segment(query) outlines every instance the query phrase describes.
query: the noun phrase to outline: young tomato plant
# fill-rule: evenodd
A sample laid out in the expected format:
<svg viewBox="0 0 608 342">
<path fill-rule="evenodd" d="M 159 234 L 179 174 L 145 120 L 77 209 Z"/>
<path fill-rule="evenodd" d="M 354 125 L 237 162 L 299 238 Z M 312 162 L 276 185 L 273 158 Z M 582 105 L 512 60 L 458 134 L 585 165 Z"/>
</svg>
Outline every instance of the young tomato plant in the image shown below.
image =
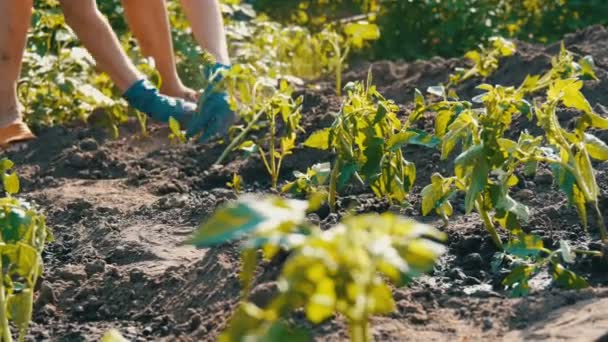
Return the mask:
<svg viewBox="0 0 608 342">
<path fill-rule="evenodd" d="M 320 32 L 315 38 L 319 40 L 321 46 L 326 46 L 327 55 L 323 56 L 320 63 L 335 72 L 335 87 L 337 96 L 341 96 L 342 88 L 342 73 L 344 64 L 348 57 L 351 49 L 359 49 L 363 47 L 365 42 L 376 40 L 380 37 L 380 33 L 379 29 L 376 25 L 365 22 L 358 23 L 349 23 L 344 26 L 344 35 L 339 34 L 330 27 Z"/>
<path fill-rule="evenodd" d="M 329 162 L 324 163 L 314 164 L 312 167 L 308 168 L 305 174 L 298 171 L 294 171 L 295 180 L 286 184 L 282 187 L 281 192 L 286 193 L 290 193 L 296 195 L 304 195 L 321 192 L 326 185 L 331 171 Z"/>
<path fill-rule="evenodd" d="M 595 173 L 591 162 L 592 158 L 601 161 L 608 161 L 608 145 L 592 134 L 586 132 L 586 128 L 608 129 L 608 120 L 594 113 L 591 106 L 580 91 L 582 87 L 582 81 L 574 79 L 557 80 L 550 85 L 547 94 L 547 102 L 536 108 L 535 112 L 539 126 L 544 129 L 549 148 L 545 149 L 546 154 L 543 160 L 550 164 L 555 178 L 560 188 L 566 195 L 570 203 L 574 205 L 578 212 L 584 227 L 587 228 L 587 204 L 595 210 L 599 232 L 603 241 L 608 242 L 608 235 L 602 213 L 599 207 L 598 198 L 600 191 L 595 177 Z M 561 103 L 567 107 L 580 110 L 583 114 L 578 120 L 575 128 L 571 133 L 560 126 L 556 113 L 557 105 Z"/>
<path fill-rule="evenodd" d="M 492 262 L 492 268 L 496 271 L 504 264 L 510 264 L 511 273 L 503 279 L 502 284 L 511 290 L 510 294 L 514 297 L 526 296 L 529 292 L 529 281 L 544 268 L 547 267 L 555 284 L 560 287 L 570 289 L 580 289 L 588 286 L 587 281 L 583 278 L 566 268 L 564 264 L 573 264 L 577 255 L 583 255 L 601 257 L 602 253 L 598 251 L 593 251 L 577 249 L 572 248 L 568 242 L 564 240 L 560 240 L 560 248 L 554 251 L 544 247 L 543 241 L 540 237 L 533 235 L 522 235 L 507 243 L 504 253 L 497 253 Z"/>
<path fill-rule="evenodd" d="M 269 341 L 281 341 L 297 338 L 306 338 L 306 331 L 286 327 L 286 320 L 296 311 L 303 310 L 308 320 L 314 323 L 321 323 L 338 313 L 347 319 L 349 327 L 351 341 L 371 341 L 370 318 L 374 315 L 391 313 L 396 307 L 388 281 L 398 286 L 403 285 L 413 278 L 431 269 L 439 256 L 444 252 L 444 247 L 437 242 L 445 239 L 444 235 L 432 227 L 388 213 L 380 215 L 370 214 L 348 217 L 336 226 L 325 231 L 305 221 L 308 202 L 270 197 L 265 198 L 247 197 L 222 208 L 199 228 L 191 242 L 199 247 L 205 247 L 241 237 L 243 246 L 241 279 L 243 291 L 241 303 L 228 328 L 220 337 L 220 341 L 242 340 L 246 338 Z M 267 260 L 272 259 L 280 249 L 290 252 L 278 279 L 278 292 L 266 307 L 260 307 L 247 301 L 258 259 L 257 249 L 262 249 L 262 257 Z"/>
<path fill-rule="evenodd" d="M 242 178 L 239 174 L 235 173 L 233 175 L 232 181 L 228 182 L 226 185 L 234 191 L 235 195 L 239 195 L 240 194 L 242 190 L 243 182 Z"/>
<path fill-rule="evenodd" d="M 385 99 L 372 84 L 371 72 L 366 85 L 359 83 L 350 83 L 345 87 L 349 94 L 344 101 L 340 112 L 331 127 L 315 132 L 306 140 L 305 145 L 312 148 L 334 150 L 337 156 L 332 168 L 329 184 L 329 205 L 334 209 L 338 190 L 354 178 L 363 184 L 367 183 L 378 197 L 385 197 L 392 202 L 402 203 L 414 182 L 416 174 L 415 165 L 404 158 L 401 147 L 408 143 L 429 146 L 435 146 L 439 141 L 426 133 L 409 128 L 410 124 L 419 117 L 420 107 L 424 106 L 424 100 L 417 94 L 417 108 L 404 125 L 397 117 L 398 106 L 393 102 Z"/>
<path fill-rule="evenodd" d="M 480 76 L 484 78 L 487 77 L 497 70 L 498 66 L 499 58 L 511 56 L 515 53 L 516 47 L 514 43 L 501 37 L 492 37 L 489 39 L 490 47 L 487 47 L 480 45 L 478 50 L 473 50 L 466 53 L 464 56 L 474 64 L 470 69 L 457 68 L 454 74 L 450 75 L 448 87 L 456 85 L 474 77 Z"/>
<path fill-rule="evenodd" d="M 42 253 L 45 243 L 53 239 L 45 223 L 45 219 L 32 205 L 13 196 L 19 191 L 19 182 L 15 173 L 6 173 L 14 164 L 7 159 L 1 159 L 0 164 L 0 172 L 6 197 L 0 198 L 0 267 L 3 281 L 0 281 L 0 340 L 5 341 L 13 341 L 9 321 L 17 328 L 19 341 L 24 341 L 31 320 L 35 285 L 43 269 Z"/>
<path fill-rule="evenodd" d="M 272 188 L 277 188 L 282 163 L 285 157 L 291 154 L 294 148 L 298 132 L 302 130 L 300 125 L 301 115 L 301 106 L 303 99 L 301 96 L 296 99 L 292 97 L 293 90 L 286 81 L 281 81 L 279 89 L 272 98 L 268 106 L 264 112 L 268 131 L 264 134 L 256 141 L 247 140 L 240 146 L 249 151 L 258 151 L 263 163 L 271 178 Z"/>
</svg>

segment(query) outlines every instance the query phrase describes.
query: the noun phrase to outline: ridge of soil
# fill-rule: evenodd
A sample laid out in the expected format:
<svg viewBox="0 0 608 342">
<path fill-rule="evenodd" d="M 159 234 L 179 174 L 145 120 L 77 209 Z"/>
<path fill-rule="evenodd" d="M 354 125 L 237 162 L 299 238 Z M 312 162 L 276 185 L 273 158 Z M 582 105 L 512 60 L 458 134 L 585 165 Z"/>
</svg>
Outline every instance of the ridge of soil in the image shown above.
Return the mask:
<svg viewBox="0 0 608 342">
<path fill-rule="evenodd" d="M 182 243 L 217 206 L 236 197 L 225 185 L 236 171 L 244 178 L 245 192 L 258 193 L 267 192 L 269 182 L 259 158 L 235 156 L 226 166 L 211 166 L 224 147 L 219 144 L 172 146 L 167 139 L 167 128 L 152 126 L 149 139 L 136 138 L 136 124 L 123 126 L 120 139 L 111 141 L 101 129 L 86 127 L 54 127 L 37 132 L 38 140 L 12 147 L 3 154 L 15 162 L 22 180 L 23 197 L 36 203 L 43 209 L 56 238 L 43 255 L 46 267 L 35 304 L 35 315 L 29 337 L 34 340 L 95 341 L 112 326 L 134 341 L 165 340 L 195 341 L 214 340 L 226 325 L 238 301 L 239 252 L 236 244 L 198 250 Z M 589 341 L 608 340 L 608 262 L 584 257 L 572 268 L 589 279 L 591 287 L 580 291 L 567 291 L 552 287 L 548 273 L 535 278 L 531 296 L 512 300 L 499 285 L 507 271 L 491 272 L 490 262 L 495 249 L 476 214 L 465 216 L 462 201 L 456 201 L 455 214 L 446 228 L 448 251 L 432 274 L 417 279 L 411 286 L 393 290 L 398 309 L 391 315 L 373 318 L 373 331 L 377 340 L 515 340 L 573 339 Z M 575 247 L 602 249 L 594 226 L 585 234 L 575 211 L 556 188 L 547 170 L 541 170 L 536 176 L 521 181 L 512 195 L 530 207 L 533 215 L 525 229 L 542 237 L 545 244 L 554 248 L 562 238 L 570 240 Z M 409 63 L 381 61 L 354 65 L 345 75 L 346 81 L 365 79 L 370 67 L 380 92 L 400 105 L 404 114 L 412 105 L 413 91 L 443 82 L 455 66 L 464 66 L 464 60 L 437 58 Z M 418 147 L 406 147 L 406 157 L 417 165 L 417 178 L 408 209 L 392 206 L 363 189 L 347 189 L 338 200 L 339 208 L 354 207 L 357 212 L 394 211 L 437 226 L 441 224 L 435 216 L 421 217 L 419 192 L 434 172 L 449 174 L 452 167 L 439 159 L 439 153 Z M 593 55 L 599 80 L 585 82 L 584 93 L 598 113 L 606 116 L 608 101 L 608 29 L 596 25 L 564 38 L 567 49 L 579 55 Z M 550 65 L 551 57 L 559 52 L 559 43 L 547 46 L 518 43 L 518 53 L 502 61 L 499 70 L 484 82 L 515 86 L 528 74 L 543 73 Z M 308 134 L 331 123 L 340 105 L 330 83 L 319 81 L 316 90 L 301 90 L 304 100 L 303 125 Z M 300 147 L 285 161 L 281 181 L 289 180 L 293 170 L 304 170 L 315 162 L 332 160 L 330 154 Z M 263 304 L 273 292 L 273 280 L 280 268 L 280 261 L 262 265 L 252 299 Z M 344 322 L 337 318 L 311 329 L 318 340 L 342 340 L 347 338 Z M 596 163 L 602 213 L 608 213 L 608 163 Z M 336 222 L 345 211 L 332 214 L 323 209 L 310 217 L 326 227 Z M 475 87 L 481 79 L 462 84 L 457 91 L 466 100 L 477 94 Z M 561 109 L 560 120 L 567 126 L 579 113 Z M 524 119 L 516 121 L 514 131 L 538 129 Z M 421 125 L 432 128 L 432 116 L 426 116 Z M 608 144 L 608 132 L 593 132 Z M 304 321 L 298 313 L 294 319 Z"/>
</svg>

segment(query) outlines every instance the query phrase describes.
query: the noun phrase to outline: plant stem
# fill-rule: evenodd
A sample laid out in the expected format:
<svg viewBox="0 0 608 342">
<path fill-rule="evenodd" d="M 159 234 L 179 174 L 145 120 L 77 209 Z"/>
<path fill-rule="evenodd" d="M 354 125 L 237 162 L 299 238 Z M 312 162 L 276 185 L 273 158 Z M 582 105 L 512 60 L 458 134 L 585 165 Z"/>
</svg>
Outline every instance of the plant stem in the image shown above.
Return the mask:
<svg viewBox="0 0 608 342">
<path fill-rule="evenodd" d="M 278 179 L 278 171 L 276 167 L 275 150 L 276 123 L 276 115 L 272 115 L 270 125 L 271 125 L 270 130 L 270 148 L 269 155 L 271 166 L 271 171 L 272 187 L 276 190 Z"/>
<path fill-rule="evenodd" d="M 236 137 L 232 141 L 223 152 L 219 158 L 218 158 L 214 164 L 221 164 L 228 155 L 240 142 L 251 130 L 253 127 L 262 116 L 265 112 L 265 111 L 268 106 L 268 103 L 255 115 L 245 129 Z"/>
<path fill-rule="evenodd" d="M 476 209 L 480 215 L 484 223 L 484 226 L 490 235 L 494 243 L 499 250 L 503 251 L 503 245 L 500 237 L 498 234 L 490 216 L 486 210 L 483 207 L 482 199 L 480 195 L 479 195 L 476 201 L 475 206 L 476 204 Z"/>
<path fill-rule="evenodd" d="M 1 332 L 2 342 L 11 342 L 12 338 L 9 326 L 7 310 L 7 299 L 5 295 L 5 290 L 3 278 L 0 282 L 0 326 Z M 2 269 L 2 261 L 0 257 L 0 272 Z"/>
<path fill-rule="evenodd" d="M 368 342 L 373 340 L 370 335 L 369 326 L 368 322 L 358 322 L 350 321 L 349 326 L 350 342 Z"/>
<path fill-rule="evenodd" d="M 605 220 L 604 222 L 603 214 L 599 208 L 597 200 L 589 203 L 595 208 L 597 218 L 597 222 L 599 226 L 599 230 L 601 239 L 604 243 L 608 243 L 608 234 L 606 230 Z"/>
<path fill-rule="evenodd" d="M 331 212 L 335 211 L 337 192 L 337 185 L 338 177 L 340 173 L 340 170 L 342 162 L 338 156 L 331 171 L 329 187 L 329 191 L 328 200 Z"/>
</svg>

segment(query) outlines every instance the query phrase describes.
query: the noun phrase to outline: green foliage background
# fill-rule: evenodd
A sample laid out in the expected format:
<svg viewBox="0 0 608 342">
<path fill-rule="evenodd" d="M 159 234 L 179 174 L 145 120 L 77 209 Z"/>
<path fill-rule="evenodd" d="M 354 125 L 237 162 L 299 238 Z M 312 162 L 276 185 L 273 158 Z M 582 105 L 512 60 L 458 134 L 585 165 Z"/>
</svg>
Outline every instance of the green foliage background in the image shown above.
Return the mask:
<svg viewBox="0 0 608 342">
<path fill-rule="evenodd" d="M 608 1 L 598 0 L 400 0 L 252 0 L 256 9 L 267 13 L 276 20 L 289 21 L 296 21 L 307 26 L 318 27 L 339 19 L 366 14 L 380 25 L 381 37 L 368 52 L 371 58 L 407 59 L 428 58 L 438 55 L 448 57 L 461 55 L 489 37 L 497 35 L 538 42 L 551 42 L 561 39 L 564 34 L 592 24 L 608 24 Z"/>
</svg>

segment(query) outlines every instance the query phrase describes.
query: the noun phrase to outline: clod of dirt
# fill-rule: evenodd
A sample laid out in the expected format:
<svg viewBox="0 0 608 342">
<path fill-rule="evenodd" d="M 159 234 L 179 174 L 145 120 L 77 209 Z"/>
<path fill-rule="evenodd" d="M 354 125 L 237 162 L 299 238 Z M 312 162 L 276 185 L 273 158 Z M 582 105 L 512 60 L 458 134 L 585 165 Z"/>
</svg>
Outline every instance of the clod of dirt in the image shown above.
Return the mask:
<svg viewBox="0 0 608 342">
<path fill-rule="evenodd" d="M 85 271 L 83 266 L 79 265 L 67 265 L 58 270 L 59 277 L 65 280 L 72 281 L 78 283 L 83 281 L 87 279 L 87 275 Z"/>
<path fill-rule="evenodd" d="M 95 274 L 100 273 L 104 273 L 106 269 L 106 262 L 102 260 L 98 259 L 85 265 L 85 270 L 86 274 L 90 277 Z"/>
</svg>

